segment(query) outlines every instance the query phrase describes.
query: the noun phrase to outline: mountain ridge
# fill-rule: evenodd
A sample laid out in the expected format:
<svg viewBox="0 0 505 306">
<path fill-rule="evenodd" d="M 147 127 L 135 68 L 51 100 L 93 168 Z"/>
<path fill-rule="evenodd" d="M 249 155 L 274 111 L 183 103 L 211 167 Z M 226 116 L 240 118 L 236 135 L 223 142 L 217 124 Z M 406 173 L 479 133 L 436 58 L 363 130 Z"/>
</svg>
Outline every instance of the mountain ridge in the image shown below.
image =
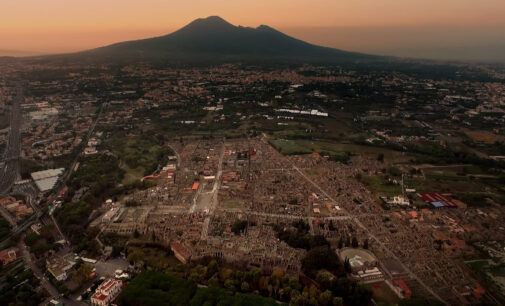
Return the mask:
<svg viewBox="0 0 505 306">
<path fill-rule="evenodd" d="M 270 60 L 274 59 L 304 61 L 350 61 L 376 59 L 381 57 L 314 45 L 287 35 L 267 25 L 261 25 L 255 28 L 234 25 L 218 16 L 210 16 L 206 18 L 198 18 L 176 31 L 165 35 L 144 39 L 121 42 L 89 50 L 76 53 L 69 55 L 88 56 L 102 58 L 116 59 L 120 58 L 141 59 L 190 60 L 210 58 L 215 61 L 220 59 L 225 61 L 234 60 Z"/>
</svg>

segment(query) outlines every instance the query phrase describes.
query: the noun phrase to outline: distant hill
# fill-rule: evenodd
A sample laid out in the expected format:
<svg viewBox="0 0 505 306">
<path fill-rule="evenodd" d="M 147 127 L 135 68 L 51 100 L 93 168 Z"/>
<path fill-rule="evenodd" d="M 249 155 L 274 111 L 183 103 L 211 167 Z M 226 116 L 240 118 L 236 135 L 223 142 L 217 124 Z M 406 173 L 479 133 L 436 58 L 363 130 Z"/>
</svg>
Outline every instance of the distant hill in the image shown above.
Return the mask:
<svg viewBox="0 0 505 306">
<path fill-rule="evenodd" d="M 84 56 L 90 59 L 102 59 L 115 60 L 124 59 L 181 61 L 225 61 L 238 60 L 243 61 L 252 60 L 269 61 L 276 60 L 289 61 L 293 60 L 302 61 L 318 61 L 343 62 L 376 59 L 381 57 L 318 46 L 293 38 L 265 25 L 255 28 L 235 26 L 215 15 L 207 18 L 197 19 L 179 30 L 168 35 L 140 40 L 123 42 L 95 49 L 63 56 Z"/>
</svg>

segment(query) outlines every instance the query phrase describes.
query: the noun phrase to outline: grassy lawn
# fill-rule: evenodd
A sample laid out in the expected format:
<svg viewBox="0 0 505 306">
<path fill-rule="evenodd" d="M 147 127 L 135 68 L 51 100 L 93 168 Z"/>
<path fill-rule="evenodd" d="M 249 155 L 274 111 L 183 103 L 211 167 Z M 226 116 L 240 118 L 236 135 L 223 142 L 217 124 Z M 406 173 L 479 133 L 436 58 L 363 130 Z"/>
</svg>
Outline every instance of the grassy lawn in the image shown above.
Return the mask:
<svg viewBox="0 0 505 306">
<path fill-rule="evenodd" d="M 166 251 L 156 248 L 146 247 L 139 247 L 133 246 L 128 248 L 128 260 L 136 262 L 139 261 L 143 261 L 146 265 L 158 270 L 163 270 L 169 267 L 174 266 L 180 263 L 173 255 L 169 255 Z"/>
<path fill-rule="evenodd" d="M 488 290 L 492 292 L 500 298 L 503 299 L 503 290 L 505 286 L 501 278 L 505 275 L 505 269 L 504 264 L 494 264 L 491 260 L 485 259 L 478 259 L 472 260 L 465 261 L 465 264 L 471 268 L 483 281 L 482 285 Z"/>
<path fill-rule="evenodd" d="M 376 194 L 380 196 L 391 196 L 398 195 L 402 193 L 401 186 L 393 184 L 387 181 L 385 177 L 379 176 L 365 176 L 365 175 L 361 177 L 361 181 L 368 187 Z"/>
<path fill-rule="evenodd" d="M 308 154 L 314 152 L 307 147 L 294 140 L 289 140 L 279 139 L 277 140 L 272 140 L 271 143 L 279 152 L 286 155 L 303 154 Z"/>
<path fill-rule="evenodd" d="M 144 176 L 145 170 L 143 167 L 138 167 L 134 169 L 132 169 L 125 163 L 124 163 L 119 167 L 125 171 L 124 179 L 120 182 L 123 184 L 129 184 L 133 183 Z"/>
<path fill-rule="evenodd" d="M 343 155 L 348 153 L 354 155 L 363 155 L 368 157 L 375 158 L 380 154 L 384 154 L 385 163 L 406 163 L 415 158 L 415 155 L 389 149 L 378 147 L 346 143 L 323 141 L 317 141 L 300 139 L 296 140 L 280 139 L 270 141 L 273 146 L 280 152 L 285 155 L 304 154 L 315 152 L 343 157 Z"/>
<path fill-rule="evenodd" d="M 106 144 L 119 158 L 122 162 L 120 167 L 126 172 L 122 182 L 124 184 L 132 183 L 146 175 L 152 173 L 162 161 L 167 149 L 156 143 L 156 141 L 147 137 L 122 137 L 124 138 L 114 139 Z"/>
<path fill-rule="evenodd" d="M 242 209 L 244 204 L 243 201 L 238 200 L 234 199 L 229 199 L 231 200 L 226 200 L 221 202 L 221 206 L 226 209 Z"/>
</svg>

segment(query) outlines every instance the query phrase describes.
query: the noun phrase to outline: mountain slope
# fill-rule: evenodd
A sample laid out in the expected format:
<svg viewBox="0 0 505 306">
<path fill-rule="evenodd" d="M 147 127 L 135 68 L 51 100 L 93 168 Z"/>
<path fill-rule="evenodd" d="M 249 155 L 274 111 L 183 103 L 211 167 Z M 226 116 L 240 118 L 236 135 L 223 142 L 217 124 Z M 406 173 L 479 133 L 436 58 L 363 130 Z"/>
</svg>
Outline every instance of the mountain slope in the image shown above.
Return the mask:
<svg viewBox="0 0 505 306">
<path fill-rule="evenodd" d="M 198 19 L 177 31 L 167 35 L 153 38 L 124 42 L 82 52 L 77 54 L 98 57 L 116 58 L 163 59 L 171 59 L 184 60 L 213 58 L 214 60 L 223 59 L 257 59 L 268 60 L 277 58 L 290 59 L 320 60 L 325 59 L 337 61 L 343 61 L 378 58 L 378 57 L 313 45 L 286 35 L 274 29 L 264 25 L 254 28 L 235 26 L 216 16 L 212 16 L 204 19 Z"/>
</svg>

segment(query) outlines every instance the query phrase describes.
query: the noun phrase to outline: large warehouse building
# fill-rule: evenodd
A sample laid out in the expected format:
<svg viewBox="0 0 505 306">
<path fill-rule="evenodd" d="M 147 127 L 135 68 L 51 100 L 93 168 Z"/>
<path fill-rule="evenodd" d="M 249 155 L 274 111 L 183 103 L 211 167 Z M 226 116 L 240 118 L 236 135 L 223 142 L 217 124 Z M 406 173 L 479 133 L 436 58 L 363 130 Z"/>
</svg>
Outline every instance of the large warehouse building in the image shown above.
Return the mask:
<svg viewBox="0 0 505 306">
<path fill-rule="evenodd" d="M 31 173 L 31 176 L 37 186 L 37 187 L 41 192 L 45 192 L 53 189 L 60 177 L 63 173 L 65 169 L 63 168 L 59 168 L 57 169 L 50 169 Z"/>
</svg>

